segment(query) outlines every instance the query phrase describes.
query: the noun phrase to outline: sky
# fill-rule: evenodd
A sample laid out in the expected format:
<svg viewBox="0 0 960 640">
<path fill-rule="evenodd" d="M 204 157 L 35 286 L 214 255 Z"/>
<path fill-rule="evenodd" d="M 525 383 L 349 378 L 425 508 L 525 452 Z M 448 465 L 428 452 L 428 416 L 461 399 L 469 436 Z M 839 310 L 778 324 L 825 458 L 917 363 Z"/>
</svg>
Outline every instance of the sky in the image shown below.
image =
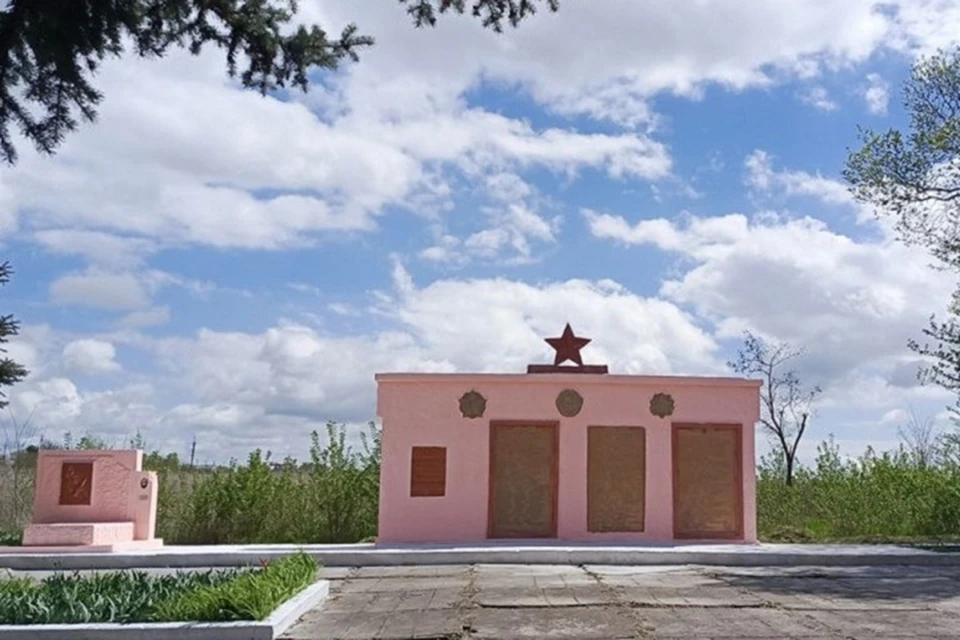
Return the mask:
<svg viewBox="0 0 960 640">
<path fill-rule="evenodd" d="M 612 373 L 724 375 L 745 331 L 804 350 L 794 363 L 804 382 L 824 389 L 800 453 L 806 461 L 830 434 L 847 454 L 893 447 L 910 411 L 943 423 L 950 395 L 915 380 L 921 361 L 906 346 L 948 302 L 957 276 L 931 270 L 926 252 L 899 244 L 889 222 L 852 200 L 840 176 L 847 149 L 857 145 L 857 125 L 879 130 L 907 125 L 899 91 L 916 57 L 959 44 L 960 4 L 947 0 L 770 0 L 562 0 L 560 13 L 541 12 L 517 29 L 496 35 L 469 17 L 447 17 L 434 29 L 416 30 L 396 1 L 301 0 L 299 19 L 337 33 L 350 21 L 378 42 L 336 73 L 314 74 L 312 89 L 260 96 L 227 77 L 223 53 L 211 48 L 196 57 L 177 51 L 161 60 L 117 59 L 104 64 L 95 81 L 105 95 L 97 123 L 81 126 L 51 158 L 21 143 L 19 164 L 0 168 L 0 243 L 16 271 L 0 302 L 23 323 L 9 350 L 32 374 L 11 390 L 5 428 L 26 423 L 33 437 L 91 434 L 122 447 L 139 430 L 149 447 L 186 454 L 195 438 L 198 462 L 243 458 L 253 448 L 305 458 L 311 432 L 333 419 L 356 428 L 375 418 L 375 372 L 522 372 L 529 362 L 550 362 L 553 353 L 542 338 L 559 335 L 565 323 L 594 341 L 582 351 L 586 362 L 608 364 Z"/>
</svg>

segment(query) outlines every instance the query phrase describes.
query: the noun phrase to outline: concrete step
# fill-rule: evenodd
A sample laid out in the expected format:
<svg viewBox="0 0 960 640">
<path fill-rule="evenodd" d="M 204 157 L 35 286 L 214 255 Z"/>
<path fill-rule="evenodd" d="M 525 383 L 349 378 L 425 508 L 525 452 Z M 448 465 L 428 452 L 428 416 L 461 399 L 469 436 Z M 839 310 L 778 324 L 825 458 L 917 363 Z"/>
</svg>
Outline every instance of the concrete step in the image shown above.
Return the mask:
<svg viewBox="0 0 960 640">
<path fill-rule="evenodd" d="M 104 546 L 134 541 L 134 524 L 131 520 L 127 522 L 65 523 L 31 524 L 23 531 L 23 546 Z"/>
</svg>

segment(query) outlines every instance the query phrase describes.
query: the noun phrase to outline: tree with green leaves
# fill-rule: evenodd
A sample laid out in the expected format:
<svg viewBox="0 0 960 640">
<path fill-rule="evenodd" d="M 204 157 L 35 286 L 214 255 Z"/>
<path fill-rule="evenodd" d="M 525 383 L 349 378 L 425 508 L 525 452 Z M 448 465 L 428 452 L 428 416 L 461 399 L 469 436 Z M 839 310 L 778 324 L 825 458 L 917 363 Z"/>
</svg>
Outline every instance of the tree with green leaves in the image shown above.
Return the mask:
<svg viewBox="0 0 960 640">
<path fill-rule="evenodd" d="M 935 259 L 934 267 L 938 269 L 960 271 L 960 48 L 950 51 L 941 51 L 918 60 L 903 88 L 903 103 L 909 117 L 909 132 L 892 129 L 879 133 L 866 129 L 860 129 L 860 148 L 849 153 L 843 175 L 857 200 L 874 208 L 877 215 L 893 220 L 900 239 L 907 244 L 927 248 Z M 960 418 L 960 289 L 948 307 L 948 320 L 941 322 L 932 314 L 928 327 L 922 331 L 928 339 L 924 342 L 910 340 L 909 347 L 917 353 L 930 358 L 931 365 L 920 370 L 920 381 L 939 385 L 958 394 L 958 404 L 951 410 Z"/>
<path fill-rule="evenodd" d="M 793 484 L 798 446 L 806 431 L 812 412 L 812 406 L 821 389 L 817 386 L 808 389 L 802 384 L 796 371 L 786 369 L 786 363 L 803 353 L 785 343 L 769 344 L 761 338 L 748 331 L 744 335 L 744 341 L 734 360 L 727 363 L 730 368 L 742 375 L 761 378 L 763 384 L 760 391 L 761 409 L 760 423 L 773 442 L 778 456 L 784 465 L 785 475 L 784 479 L 787 485 Z"/>
<path fill-rule="evenodd" d="M 6 355 L 7 349 L 3 345 L 9 342 L 9 338 L 19 334 L 20 323 L 10 314 L 0 316 L 0 359 L 0 387 L 9 387 L 24 379 L 29 373 L 26 368 Z M 13 271 L 9 262 L 3 262 L 0 266 L 0 286 L 6 285 L 9 281 Z M 6 392 L 0 391 L 0 409 L 5 408 L 8 404 Z"/>
<path fill-rule="evenodd" d="M 196 56 L 207 44 L 225 50 L 228 76 L 236 78 L 240 59 L 245 67 L 238 73 L 243 86 L 263 93 L 290 86 L 307 91 L 311 69 L 335 70 L 345 59 L 358 60 L 358 50 L 375 44 L 372 37 L 360 34 L 354 23 L 347 26 L 338 37 L 332 37 L 318 25 L 293 25 L 297 9 L 296 0 L 8 0 L 8 7 L 0 13 L 0 153 L 10 165 L 18 159 L 11 127 L 15 127 L 40 151 L 52 155 L 68 133 L 77 129 L 79 120 L 94 121 L 103 96 L 90 81 L 105 58 L 123 56 L 127 46 L 139 57 L 162 57 L 172 48 L 186 48 Z M 505 24 L 515 28 L 542 5 L 556 12 L 560 0 L 469 0 L 400 0 L 416 27 L 435 26 L 440 16 L 449 13 L 465 14 L 468 10 L 485 27 L 501 33 Z"/>
</svg>

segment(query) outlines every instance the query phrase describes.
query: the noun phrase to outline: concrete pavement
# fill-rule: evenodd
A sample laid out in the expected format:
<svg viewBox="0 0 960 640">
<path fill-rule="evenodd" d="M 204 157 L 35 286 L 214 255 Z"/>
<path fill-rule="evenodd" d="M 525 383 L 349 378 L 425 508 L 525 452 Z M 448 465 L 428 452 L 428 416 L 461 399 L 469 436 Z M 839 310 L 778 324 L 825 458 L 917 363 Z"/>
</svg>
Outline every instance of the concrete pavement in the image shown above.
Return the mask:
<svg viewBox="0 0 960 640">
<path fill-rule="evenodd" d="M 313 544 L 298 545 L 282 544 L 245 545 L 170 546 L 154 550 L 118 553 L 92 553 L 81 551 L 55 554 L 0 551 L 0 567 L 19 570 L 165 568 L 221 567 L 255 565 L 264 560 L 274 560 L 298 551 L 305 551 L 326 567 L 495 564 L 586 565 L 658 565 L 773 566 L 855 566 L 878 565 L 960 566 L 960 551 L 934 551 L 895 545 L 787 544 L 690 544 L 680 543 L 642 544 L 489 541 L 475 544 L 424 544 L 390 545 L 364 543 L 335 545 Z"/>
<path fill-rule="evenodd" d="M 331 597 L 324 606 L 308 613 L 282 636 L 290 640 L 397 640 L 415 638 L 419 640 L 565 638 L 615 640 L 625 638 L 659 638 L 708 640 L 712 638 L 764 639 L 823 638 L 856 640 L 960 638 L 960 567 L 785 567 L 500 565 L 328 568 L 323 576 L 331 579 Z"/>
</svg>

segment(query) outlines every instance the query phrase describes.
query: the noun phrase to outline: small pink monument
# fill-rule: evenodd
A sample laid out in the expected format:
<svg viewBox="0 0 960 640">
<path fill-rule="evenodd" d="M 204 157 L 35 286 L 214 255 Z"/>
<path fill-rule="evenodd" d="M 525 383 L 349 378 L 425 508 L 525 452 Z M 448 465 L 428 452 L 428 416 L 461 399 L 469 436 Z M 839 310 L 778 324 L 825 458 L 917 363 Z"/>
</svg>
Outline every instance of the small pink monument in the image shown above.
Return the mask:
<svg viewBox="0 0 960 640">
<path fill-rule="evenodd" d="M 32 523 L 24 530 L 22 547 L 4 548 L 3 552 L 76 551 L 121 551 L 158 548 L 163 545 L 162 540 L 155 537 L 158 489 L 156 472 L 142 470 L 143 451 L 137 450 L 40 450 L 38 454 Z"/>
</svg>

